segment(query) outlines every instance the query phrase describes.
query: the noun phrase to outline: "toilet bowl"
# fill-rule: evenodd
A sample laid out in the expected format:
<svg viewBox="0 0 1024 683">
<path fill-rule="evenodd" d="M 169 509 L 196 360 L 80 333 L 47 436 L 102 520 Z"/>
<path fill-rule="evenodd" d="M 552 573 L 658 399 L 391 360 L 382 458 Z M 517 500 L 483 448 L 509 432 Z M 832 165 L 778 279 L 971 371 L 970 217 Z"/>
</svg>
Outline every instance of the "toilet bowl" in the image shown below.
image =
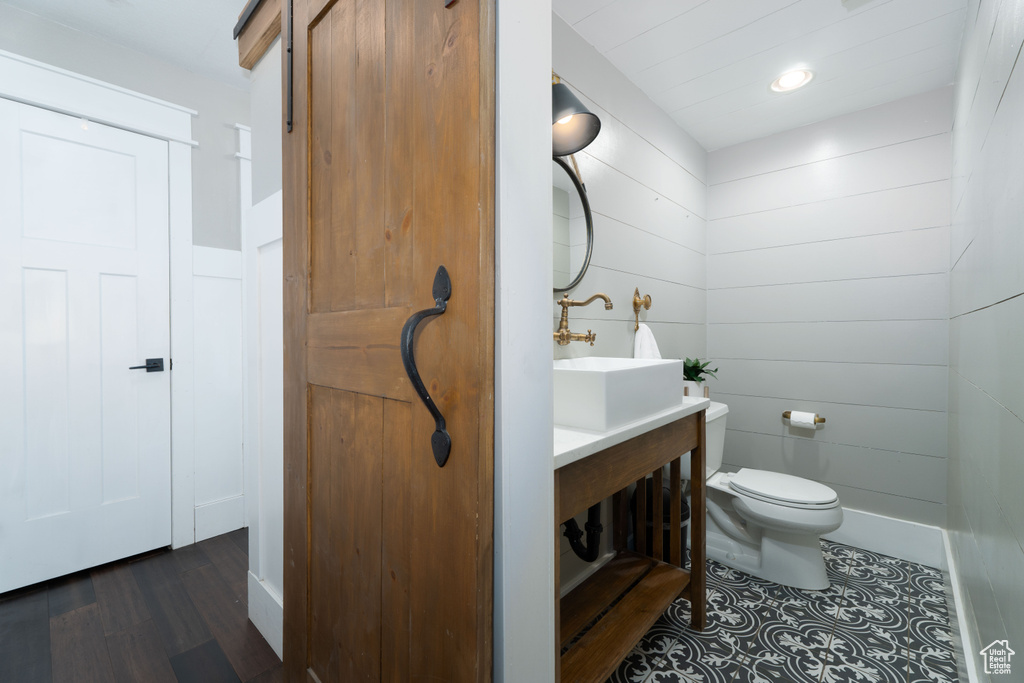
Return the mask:
<svg viewBox="0 0 1024 683">
<path fill-rule="evenodd" d="M 843 513 L 836 492 L 824 484 L 786 474 L 746 468 L 734 473 L 720 472 L 724 448 L 725 425 L 728 406 L 712 401 L 706 413 L 706 450 L 707 512 L 706 540 L 707 556 L 715 561 L 778 584 L 809 590 L 822 590 L 829 587 L 819 540 L 820 536 L 835 530 L 842 524 Z M 688 458 L 682 458 L 682 477 L 690 479 Z"/>
</svg>

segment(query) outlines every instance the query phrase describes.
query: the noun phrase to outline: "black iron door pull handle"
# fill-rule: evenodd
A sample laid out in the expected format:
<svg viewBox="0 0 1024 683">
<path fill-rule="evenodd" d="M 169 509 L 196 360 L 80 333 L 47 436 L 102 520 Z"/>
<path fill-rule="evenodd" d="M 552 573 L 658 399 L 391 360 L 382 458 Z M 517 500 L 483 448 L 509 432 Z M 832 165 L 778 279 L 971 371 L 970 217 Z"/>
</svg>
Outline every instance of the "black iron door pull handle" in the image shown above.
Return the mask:
<svg viewBox="0 0 1024 683">
<path fill-rule="evenodd" d="M 434 308 L 422 310 L 412 315 L 404 324 L 401 335 L 401 355 L 406 372 L 417 393 L 435 420 L 436 428 L 430 439 L 435 459 L 439 467 L 443 467 L 447 462 L 451 448 L 451 439 L 446 429 L 445 419 L 430 396 L 418 372 L 414 357 L 414 336 L 416 327 L 428 317 L 444 314 L 452 291 L 452 284 L 446 268 L 442 265 L 439 266 L 434 279 L 432 293 L 436 304 Z"/>
<path fill-rule="evenodd" d="M 163 358 L 150 358 L 146 360 L 145 365 L 135 366 L 131 366 L 127 369 L 133 370 L 138 369 L 144 369 L 148 372 L 160 372 L 164 371 L 163 362 Z"/>
</svg>

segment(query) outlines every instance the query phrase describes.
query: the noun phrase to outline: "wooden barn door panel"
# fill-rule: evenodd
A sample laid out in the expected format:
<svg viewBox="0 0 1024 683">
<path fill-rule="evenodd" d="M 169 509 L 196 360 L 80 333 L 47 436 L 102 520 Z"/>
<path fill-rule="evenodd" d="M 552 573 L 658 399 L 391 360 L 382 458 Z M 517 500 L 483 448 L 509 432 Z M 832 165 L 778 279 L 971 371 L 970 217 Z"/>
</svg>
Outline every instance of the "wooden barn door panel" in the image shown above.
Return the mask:
<svg viewBox="0 0 1024 683">
<path fill-rule="evenodd" d="M 294 2 L 294 131 L 285 138 L 285 431 L 286 457 L 285 668 L 288 681 L 483 681 L 491 678 L 493 487 L 493 3 L 461 0 L 446 10 L 441 0 L 338 0 L 331 2 Z M 447 267 L 454 290 L 445 313 L 422 324 L 415 338 L 416 365 L 453 438 L 451 454 L 443 469 L 436 464 L 429 441 L 436 424 L 406 377 L 398 347 L 402 325 L 417 310 L 433 307 L 432 283 L 439 265 Z"/>
</svg>

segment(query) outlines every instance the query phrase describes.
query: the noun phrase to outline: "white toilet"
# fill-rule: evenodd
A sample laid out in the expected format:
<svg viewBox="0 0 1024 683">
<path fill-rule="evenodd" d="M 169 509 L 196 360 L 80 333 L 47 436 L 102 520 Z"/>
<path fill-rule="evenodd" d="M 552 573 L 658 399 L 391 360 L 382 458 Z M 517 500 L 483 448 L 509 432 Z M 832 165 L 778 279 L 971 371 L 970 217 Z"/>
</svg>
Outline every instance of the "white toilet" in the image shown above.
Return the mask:
<svg viewBox="0 0 1024 683">
<path fill-rule="evenodd" d="M 843 515 L 837 494 L 828 486 L 795 476 L 753 469 L 742 469 L 734 473 L 718 472 L 722 463 L 726 420 L 728 405 L 712 402 L 706 414 L 707 533 L 706 538 L 707 556 L 723 564 L 775 583 L 807 590 L 822 590 L 829 586 L 819 540 L 821 535 L 835 530 L 842 524 Z M 689 459 L 682 459 L 682 477 L 690 480 Z"/>
</svg>

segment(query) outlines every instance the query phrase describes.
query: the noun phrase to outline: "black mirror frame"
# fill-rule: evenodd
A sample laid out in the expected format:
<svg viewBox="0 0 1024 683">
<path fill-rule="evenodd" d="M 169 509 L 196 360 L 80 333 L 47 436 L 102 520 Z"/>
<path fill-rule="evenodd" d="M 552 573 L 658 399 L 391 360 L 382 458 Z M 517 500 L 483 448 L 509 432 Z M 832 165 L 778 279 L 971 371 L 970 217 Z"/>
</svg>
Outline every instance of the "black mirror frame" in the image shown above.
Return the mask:
<svg viewBox="0 0 1024 683">
<path fill-rule="evenodd" d="M 553 291 L 557 293 L 566 292 L 575 288 L 580 282 L 588 269 L 592 254 L 593 244 L 593 219 L 586 189 L 574 172 L 562 157 L 553 156 L 553 161 L 563 168 L 571 179 L 581 200 L 585 215 L 587 232 L 587 248 L 584 262 L 577 276 L 566 287 L 554 287 Z"/>
</svg>

